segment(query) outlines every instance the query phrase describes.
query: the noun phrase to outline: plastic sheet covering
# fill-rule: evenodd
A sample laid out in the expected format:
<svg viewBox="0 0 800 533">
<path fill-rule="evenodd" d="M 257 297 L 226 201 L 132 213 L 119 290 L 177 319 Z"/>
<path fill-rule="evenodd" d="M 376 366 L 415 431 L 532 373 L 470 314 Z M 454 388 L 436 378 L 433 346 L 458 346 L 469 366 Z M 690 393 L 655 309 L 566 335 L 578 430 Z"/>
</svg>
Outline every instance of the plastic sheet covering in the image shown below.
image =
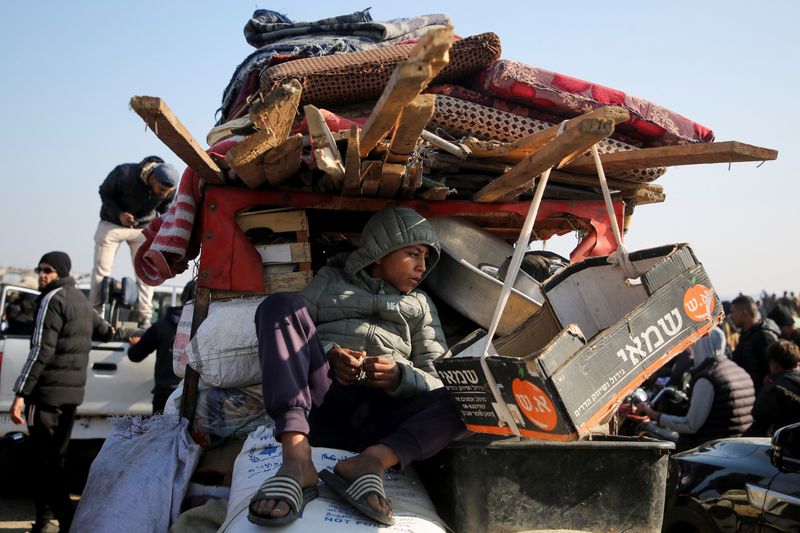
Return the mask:
<svg viewBox="0 0 800 533">
<path fill-rule="evenodd" d="M 266 414 L 263 403 L 261 385 L 257 385 L 240 388 L 217 388 L 211 387 L 201 381 L 199 389 L 197 407 L 192 434 L 193 439 L 205 448 L 214 448 L 230 437 L 243 438 L 260 426 L 273 427 L 274 423 Z M 180 402 L 183 386 L 183 381 L 168 399 L 164 412 L 176 414 L 180 411 Z"/>
<path fill-rule="evenodd" d="M 74 518 L 71 531 L 84 531 L 96 533 L 128 531 L 163 533 L 168 530 L 171 522 L 177 519 L 192 474 L 200 458 L 201 448 L 191 440 L 187 431 L 188 420 L 172 415 L 158 415 L 145 420 L 138 417 L 125 417 L 112 420 L 112 430 L 91 467 L 88 479 Z"/>
</svg>

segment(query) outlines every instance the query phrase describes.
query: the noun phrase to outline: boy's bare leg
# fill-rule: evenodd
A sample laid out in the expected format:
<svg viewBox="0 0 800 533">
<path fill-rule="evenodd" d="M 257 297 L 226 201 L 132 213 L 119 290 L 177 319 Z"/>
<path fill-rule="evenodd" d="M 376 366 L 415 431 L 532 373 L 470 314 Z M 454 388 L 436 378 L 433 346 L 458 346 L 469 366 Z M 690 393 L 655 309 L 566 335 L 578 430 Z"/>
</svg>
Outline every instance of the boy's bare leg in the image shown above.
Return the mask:
<svg viewBox="0 0 800 533">
<path fill-rule="evenodd" d="M 281 468 L 276 472 L 276 476 L 287 476 L 299 482 L 303 488 L 316 486 L 318 481 L 317 473 L 311 457 L 311 448 L 306 435 L 302 433 L 292 432 L 286 432 L 280 435 L 283 461 Z M 252 510 L 258 515 L 264 517 L 279 518 L 288 514 L 290 509 L 286 501 L 265 500 L 255 503 Z"/>
<path fill-rule="evenodd" d="M 383 478 L 385 470 L 398 464 L 399 458 L 392 448 L 382 444 L 378 444 L 369 447 L 358 455 L 340 461 L 334 468 L 336 474 L 351 482 L 361 475 L 371 473 L 376 474 Z M 372 493 L 365 501 L 374 509 L 382 512 L 391 517 L 392 510 L 387 501 Z"/>
</svg>

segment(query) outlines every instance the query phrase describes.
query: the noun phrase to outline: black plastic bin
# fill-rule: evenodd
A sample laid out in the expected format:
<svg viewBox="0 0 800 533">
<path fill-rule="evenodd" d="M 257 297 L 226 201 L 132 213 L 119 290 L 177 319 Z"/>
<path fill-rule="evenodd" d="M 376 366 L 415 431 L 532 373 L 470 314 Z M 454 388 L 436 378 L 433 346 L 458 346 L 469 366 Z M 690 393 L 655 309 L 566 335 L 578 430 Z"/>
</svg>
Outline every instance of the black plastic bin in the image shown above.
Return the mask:
<svg viewBox="0 0 800 533">
<path fill-rule="evenodd" d="M 662 525 L 669 453 L 674 449 L 674 443 L 631 437 L 599 436 L 589 441 L 561 442 L 508 439 L 492 441 L 477 435 L 466 441 L 454 444 L 436 456 L 419 464 L 417 468 L 441 517 L 458 533 L 469 533 L 567 530 L 597 532 L 659 532 Z"/>
</svg>

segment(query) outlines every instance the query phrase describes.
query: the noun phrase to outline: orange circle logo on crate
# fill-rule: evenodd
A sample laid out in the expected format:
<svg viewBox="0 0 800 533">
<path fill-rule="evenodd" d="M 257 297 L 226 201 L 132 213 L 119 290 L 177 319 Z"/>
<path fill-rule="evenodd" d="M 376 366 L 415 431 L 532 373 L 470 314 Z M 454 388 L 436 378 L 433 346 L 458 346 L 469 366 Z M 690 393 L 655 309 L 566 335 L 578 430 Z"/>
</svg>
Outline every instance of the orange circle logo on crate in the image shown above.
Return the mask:
<svg viewBox="0 0 800 533">
<path fill-rule="evenodd" d="M 539 428 L 546 431 L 554 429 L 558 419 L 557 413 L 549 397 L 538 387 L 529 381 L 519 378 L 515 378 L 512 383 L 512 391 L 517 405 L 522 411 L 526 418 Z"/>
<path fill-rule="evenodd" d="M 713 290 L 701 284 L 695 284 L 686 291 L 683 300 L 683 305 L 686 315 L 691 319 L 698 322 L 708 320 L 713 312 L 715 303 L 713 295 Z"/>
</svg>

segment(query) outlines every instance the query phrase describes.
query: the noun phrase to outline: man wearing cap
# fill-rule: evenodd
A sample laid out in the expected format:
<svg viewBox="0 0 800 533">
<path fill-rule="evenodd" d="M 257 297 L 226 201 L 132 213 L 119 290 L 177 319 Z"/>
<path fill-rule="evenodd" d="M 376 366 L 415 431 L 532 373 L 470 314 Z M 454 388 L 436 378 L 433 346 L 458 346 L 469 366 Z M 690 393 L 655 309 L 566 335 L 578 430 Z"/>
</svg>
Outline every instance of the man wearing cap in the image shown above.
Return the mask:
<svg viewBox="0 0 800 533">
<path fill-rule="evenodd" d="M 128 163 L 116 166 L 98 189 L 103 204 L 100 211 L 100 221 L 94 238 L 95 242 L 94 265 L 91 282 L 90 300 L 99 313 L 102 309 L 99 287 L 103 278 L 111 275 L 114 261 L 119 246 L 124 242 L 128 242 L 133 262 L 138 249 L 145 240 L 142 230 L 154 217 L 156 213 L 162 214 L 166 212 L 173 197 L 179 178 L 177 169 L 155 156 L 149 156 L 139 163 Z M 152 313 L 152 302 L 153 288 L 137 279 L 138 289 L 137 313 L 140 328 L 149 328 Z"/>
<path fill-rule="evenodd" d="M 768 314 L 768 318 L 772 319 L 777 324 L 780 329 L 780 337 L 793 342 L 800 347 L 800 331 L 795 326 L 794 316 L 789 308 L 782 304 L 777 304 Z"/>
<path fill-rule="evenodd" d="M 10 411 L 11 422 L 18 424 L 27 423 L 35 460 L 31 466 L 37 480 L 35 497 L 36 521 L 31 531 L 47 531 L 50 509 L 58 522 L 61 531 L 68 531 L 75 510 L 69 496 L 63 467 L 77 406 L 83 401 L 89 355 L 93 334 L 106 341 L 111 339 L 114 331 L 93 309 L 70 275 L 71 262 L 67 253 L 54 251 L 46 254 L 40 260 L 36 269 L 40 294 L 37 300 L 34 326 L 28 358 L 13 388 L 15 395 Z"/>
</svg>

